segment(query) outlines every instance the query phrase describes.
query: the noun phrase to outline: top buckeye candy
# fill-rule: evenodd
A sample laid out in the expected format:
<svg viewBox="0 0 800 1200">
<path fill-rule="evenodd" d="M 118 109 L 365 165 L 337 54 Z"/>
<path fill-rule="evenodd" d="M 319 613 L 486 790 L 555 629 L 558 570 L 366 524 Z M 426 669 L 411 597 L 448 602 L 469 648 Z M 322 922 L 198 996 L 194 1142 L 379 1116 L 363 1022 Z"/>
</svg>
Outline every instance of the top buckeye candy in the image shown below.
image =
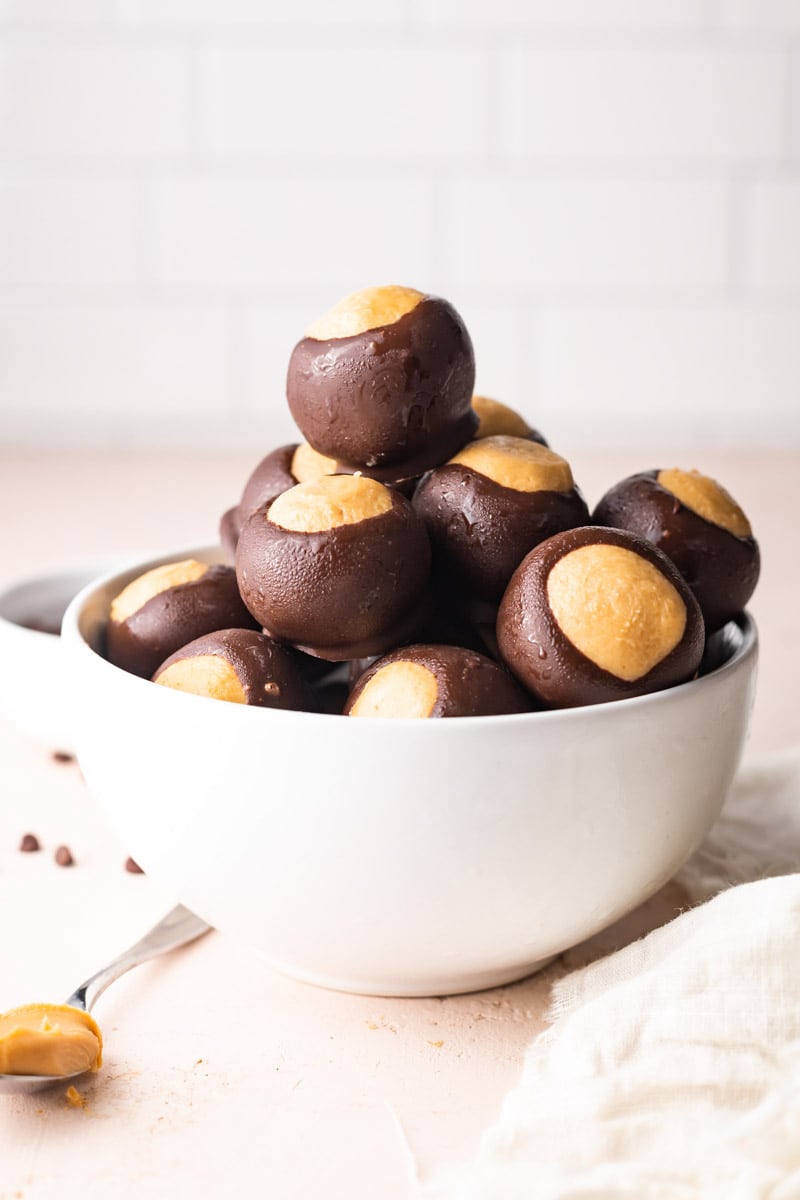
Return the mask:
<svg viewBox="0 0 800 1200">
<path fill-rule="evenodd" d="M 373 477 L 393 476 L 418 474 L 450 457 L 470 439 L 478 426 L 471 404 L 475 371 L 472 344 L 461 318 L 447 301 L 399 286 L 366 288 L 345 298 L 309 328 L 292 353 L 287 374 L 287 399 L 294 419 L 313 449 L 355 469 L 366 469 Z"/>
</svg>

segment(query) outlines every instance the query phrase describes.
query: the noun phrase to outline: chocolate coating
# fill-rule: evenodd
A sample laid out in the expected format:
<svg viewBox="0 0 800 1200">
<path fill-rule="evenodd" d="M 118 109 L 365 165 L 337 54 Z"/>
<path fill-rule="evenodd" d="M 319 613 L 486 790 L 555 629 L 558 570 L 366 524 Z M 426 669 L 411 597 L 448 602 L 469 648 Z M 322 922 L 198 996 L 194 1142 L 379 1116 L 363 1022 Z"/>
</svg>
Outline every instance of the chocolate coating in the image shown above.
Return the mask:
<svg viewBox="0 0 800 1200">
<path fill-rule="evenodd" d="M 395 651 L 379 659 L 360 677 L 350 695 L 345 710 L 345 715 L 349 715 L 368 683 L 380 669 L 392 663 L 416 663 L 426 668 L 436 677 L 437 695 L 429 717 L 436 718 L 497 715 L 531 711 L 531 701 L 503 668 L 484 655 L 471 650 L 445 645 L 416 644 Z"/>
<path fill-rule="evenodd" d="M 375 480 L 398 491 L 407 498 L 411 499 L 422 476 L 423 467 L 415 473 L 409 473 L 415 470 L 413 462 L 409 467 L 404 464 L 382 468 L 358 468 L 337 462 L 336 474 L 353 474 L 357 471 L 364 476 Z"/>
<path fill-rule="evenodd" d="M 392 468 L 394 479 L 409 478 L 450 457 L 474 434 L 478 421 L 470 405 L 474 381 L 474 355 L 469 335 L 459 315 L 446 300 L 426 296 L 409 312 L 392 323 L 353 336 L 325 341 L 307 337 L 299 342 L 292 353 L 287 374 L 287 398 L 293 417 L 312 447 L 353 470 Z"/>
<path fill-rule="evenodd" d="M 225 565 L 212 565 L 199 579 L 171 587 L 158 593 L 122 622 L 109 620 L 106 633 L 106 656 L 113 664 L 136 675 L 149 679 L 165 659 L 187 643 L 205 634 L 232 627 L 255 628 L 255 623 L 240 597 L 233 568 Z"/>
<path fill-rule="evenodd" d="M 432 594 L 433 606 L 429 617 L 418 631 L 412 637 L 415 642 L 459 647 L 486 654 L 487 648 L 484 640 L 476 625 L 465 617 L 458 604 L 454 602 L 451 596 L 438 589 L 434 589 Z M 348 676 L 351 688 L 355 684 L 362 674 L 372 666 L 379 656 L 373 655 L 356 658 L 350 661 Z"/>
<path fill-rule="evenodd" d="M 241 529 L 242 519 L 240 509 L 238 505 L 225 511 L 220 519 L 219 532 L 220 544 L 232 563 L 234 559 L 236 547 Z"/>
<path fill-rule="evenodd" d="M 293 459 L 299 444 L 293 443 L 276 448 L 261 460 L 249 477 L 239 504 L 225 511 L 220 520 L 219 534 L 221 544 L 233 563 L 242 526 L 249 515 L 264 505 L 268 505 L 299 482 L 292 472 Z M 398 490 L 407 497 L 411 498 L 421 474 L 408 476 L 406 472 L 395 467 L 382 469 L 364 470 L 362 473 Z M 353 474 L 355 469 L 337 462 L 335 474 Z"/>
<path fill-rule="evenodd" d="M 425 523 L 433 548 L 435 568 L 456 587 L 481 600 L 499 601 L 514 571 L 527 553 L 542 541 L 557 533 L 586 523 L 590 517 L 584 499 L 576 487 L 565 493 L 549 491 L 524 492 L 505 487 L 461 463 L 448 463 L 426 474 L 413 497 L 414 509 Z"/>
<path fill-rule="evenodd" d="M 294 455 L 298 448 L 299 442 L 278 447 L 265 456 L 253 470 L 244 488 L 240 503 L 244 519 L 257 509 L 271 502 L 298 482 L 292 473 L 291 468 Z"/>
<path fill-rule="evenodd" d="M 247 705 L 306 711 L 318 711 L 321 706 L 311 687 L 302 676 L 294 654 L 262 633 L 249 629 L 232 628 L 216 631 L 193 640 L 171 655 L 153 674 L 154 682 L 168 668 L 177 662 L 202 656 L 220 657 L 232 667 L 247 698 Z"/>
<path fill-rule="evenodd" d="M 713 632 L 744 609 L 756 586 L 760 571 L 760 555 L 757 542 L 751 537 L 739 537 L 727 530 L 704 519 L 657 482 L 658 471 L 654 470 L 632 475 L 611 488 L 601 499 L 593 513 L 595 524 L 630 530 L 657 546 L 672 560 L 694 593 L 700 605 L 708 632 Z"/>
<path fill-rule="evenodd" d="M 232 560 L 235 556 L 235 551 L 242 526 L 249 515 L 263 505 L 267 505 L 298 482 L 291 472 L 293 457 L 298 447 L 298 442 L 278 447 L 265 456 L 256 466 L 247 480 L 239 504 L 223 513 L 220 523 L 220 542 Z"/>
<path fill-rule="evenodd" d="M 243 600 L 254 617 L 275 638 L 328 661 L 341 661 L 383 652 L 389 647 L 411 639 L 430 613 L 430 600 L 426 590 L 430 565 L 430 548 L 425 530 L 405 497 L 391 490 L 391 508 L 377 516 L 318 532 L 298 532 L 284 529 L 269 520 L 267 507 L 261 508 L 244 523 L 237 550 L 236 569 Z"/>
<path fill-rule="evenodd" d="M 697 600 L 671 561 L 648 541 L 624 530 L 587 526 L 560 533 L 544 542 L 529 553 L 514 573 L 500 605 L 497 622 L 498 644 L 502 659 L 518 680 L 545 703 L 557 707 L 581 706 L 642 695 L 687 681 L 696 673 L 702 657 L 704 642 L 704 624 Z M 580 651 L 564 634 L 551 610 L 547 592 L 548 577 L 555 564 L 576 548 L 603 543 L 638 553 L 660 571 L 678 592 L 686 607 L 686 622 L 682 637 L 674 649 L 637 680 L 626 681 L 600 667 Z"/>
</svg>

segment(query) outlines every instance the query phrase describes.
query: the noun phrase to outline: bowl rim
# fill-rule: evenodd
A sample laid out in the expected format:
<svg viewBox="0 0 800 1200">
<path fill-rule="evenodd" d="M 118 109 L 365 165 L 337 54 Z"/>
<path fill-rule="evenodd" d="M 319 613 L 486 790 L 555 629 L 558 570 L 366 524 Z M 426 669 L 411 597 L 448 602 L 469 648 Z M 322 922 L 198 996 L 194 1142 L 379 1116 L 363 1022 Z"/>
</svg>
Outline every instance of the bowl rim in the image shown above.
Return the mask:
<svg viewBox="0 0 800 1200">
<path fill-rule="evenodd" d="M 478 721 L 482 728 L 510 725 L 527 725 L 533 722 L 538 726 L 560 722 L 613 719 L 620 712 L 631 713 L 643 709 L 664 707 L 696 695 L 723 678 L 754 666 L 759 642 L 757 626 L 751 614 L 745 610 L 731 620 L 740 630 L 741 640 L 728 659 L 706 674 L 683 683 L 635 697 L 608 701 L 598 704 L 499 715 L 452 717 L 445 720 L 428 721 L 411 718 L 394 718 L 390 721 L 345 721 L 344 715 L 233 704 L 225 704 L 223 708 L 249 714 L 235 719 L 262 721 L 266 719 L 313 724 L 339 719 L 341 728 L 373 729 L 377 726 L 420 731 L 433 727 L 439 731 L 431 736 L 444 737 L 448 728 L 463 730 L 465 723 L 471 727 Z M 126 677 L 130 686 L 152 688 L 152 681 L 132 674 L 117 667 L 91 646 L 80 628 L 86 606 L 99 593 L 119 579 L 119 591 L 133 578 L 156 566 L 189 558 L 225 563 L 224 551 L 217 543 L 210 543 L 161 554 L 137 563 L 128 559 L 88 582 L 71 600 L 63 616 L 61 631 L 63 642 L 83 655 L 89 655 L 95 668 Z M 221 703 L 211 698 L 167 688 L 156 688 L 161 703 L 198 704 Z"/>
</svg>

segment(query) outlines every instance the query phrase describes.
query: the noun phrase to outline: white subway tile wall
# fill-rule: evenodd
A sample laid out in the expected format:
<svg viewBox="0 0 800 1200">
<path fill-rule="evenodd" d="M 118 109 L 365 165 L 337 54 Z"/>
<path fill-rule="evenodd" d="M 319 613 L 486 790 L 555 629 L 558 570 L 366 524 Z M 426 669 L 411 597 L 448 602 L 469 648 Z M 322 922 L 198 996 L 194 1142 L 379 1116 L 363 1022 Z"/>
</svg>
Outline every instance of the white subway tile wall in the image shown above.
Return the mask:
<svg viewBox="0 0 800 1200">
<path fill-rule="evenodd" d="M 285 363 L 304 325 L 345 293 L 369 283 L 401 282 L 446 295 L 463 314 L 475 342 L 479 389 L 522 409 L 558 448 L 645 444 L 657 450 L 800 444 L 800 0 L 336 0 L 0 0 L 0 441 L 11 444 L 252 446 L 254 460 L 293 431 L 284 400 Z"/>
</svg>

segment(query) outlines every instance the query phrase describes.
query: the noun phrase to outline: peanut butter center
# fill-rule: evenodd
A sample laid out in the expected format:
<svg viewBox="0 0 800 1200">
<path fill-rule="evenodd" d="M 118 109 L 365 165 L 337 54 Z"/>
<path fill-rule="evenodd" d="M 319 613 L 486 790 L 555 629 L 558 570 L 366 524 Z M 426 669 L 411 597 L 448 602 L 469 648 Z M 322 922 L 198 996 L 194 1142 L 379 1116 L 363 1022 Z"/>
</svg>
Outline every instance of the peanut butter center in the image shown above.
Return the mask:
<svg viewBox="0 0 800 1200">
<path fill-rule="evenodd" d="M 414 662 L 397 661 L 380 668 L 368 682 L 350 711 L 349 716 L 387 718 L 429 718 L 438 695 L 438 685 L 435 675 L 427 667 Z"/>
<path fill-rule="evenodd" d="M 502 487 L 521 492 L 545 491 L 567 493 L 574 487 L 570 465 L 560 455 L 537 443 L 518 437 L 498 435 L 471 442 L 451 459 L 449 463 L 460 464 L 490 479 Z"/>
<path fill-rule="evenodd" d="M 392 324 L 411 311 L 425 298 L 423 293 L 413 289 L 395 285 L 370 287 L 348 295 L 306 329 L 305 336 L 316 340 L 325 341 L 355 336 L 373 329 Z"/>
<path fill-rule="evenodd" d="M 679 593 L 658 568 L 634 551 L 606 543 L 579 547 L 563 556 L 551 570 L 547 582 L 547 596 L 553 615 L 564 635 L 578 650 L 600 668 L 627 682 L 632 682 L 644 676 L 677 646 L 683 635 L 687 619 L 685 605 Z"/>
<path fill-rule="evenodd" d="M 325 456 L 316 451 L 307 443 L 301 443 L 295 451 L 291 461 L 290 472 L 299 484 L 312 481 L 335 472 L 337 464 L 335 459 Z"/>
<path fill-rule="evenodd" d="M 731 495 L 717 482 L 695 470 L 686 471 L 676 468 L 659 471 L 657 479 L 658 484 L 677 498 L 680 502 L 705 520 L 722 528 L 738 537 L 751 537 L 752 531 L 748 519 Z"/>
<path fill-rule="evenodd" d="M 472 399 L 472 407 L 479 419 L 479 425 L 474 440 L 500 435 L 524 438 L 531 432 L 530 427 L 522 416 L 510 407 L 496 400 L 475 394 Z"/>
<path fill-rule="evenodd" d="M 209 565 L 195 560 L 184 560 L 154 568 L 140 576 L 127 585 L 112 601 L 110 609 L 110 619 L 116 622 L 123 622 L 144 606 L 148 601 L 158 594 L 172 587 L 195 581 L 203 576 L 209 569 Z"/>
<path fill-rule="evenodd" d="M 343 525 L 353 524 L 388 512 L 393 506 L 392 494 L 385 486 L 371 479 L 358 475 L 331 475 L 309 482 L 300 484 L 284 493 L 275 500 L 269 509 L 268 521 L 286 530 L 306 533 L 327 531 Z"/>
<path fill-rule="evenodd" d="M 98 1070 L 102 1064 L 102 1035 L 96 1023 L 88 1013 L 67 1005 L 30 1004 L 13 1009 L 0 1015 L 0 1073 L 18 1075 L 66 1076 L 79 1072 Z"/>
<path fill-rule="evenodd" d="M 247 696 L 232 665 L 218 655 L 204 654 L 177 660 L 154 677 L 154 681 L 160 685 L 182 691 L 240 704 L 247 704 Z"/>
</svg>

